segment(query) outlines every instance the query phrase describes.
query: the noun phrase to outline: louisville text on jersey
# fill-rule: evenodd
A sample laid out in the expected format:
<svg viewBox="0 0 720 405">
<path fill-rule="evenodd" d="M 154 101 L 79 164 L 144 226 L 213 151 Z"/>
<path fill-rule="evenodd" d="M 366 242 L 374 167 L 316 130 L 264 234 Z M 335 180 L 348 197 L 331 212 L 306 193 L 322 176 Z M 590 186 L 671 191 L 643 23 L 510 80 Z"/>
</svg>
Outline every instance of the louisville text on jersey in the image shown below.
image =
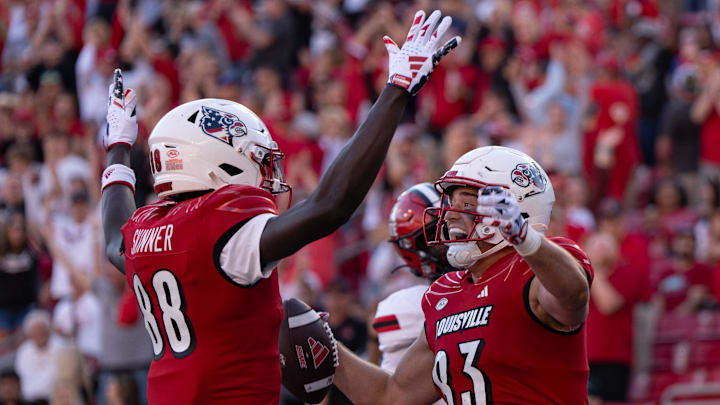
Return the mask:
<svg viewBox="0 0 720 405">
<path fill-rule="evenodd" d="M 442 336 L 460 331 L 482 326 L 486 326 L 489 322 L 489 317 L 493 307 L 493 305 L 488 305 L 471 309 L 463 312 L 452 314 L 442 318 L 436 322 L 436 339 Z"/>
<path fill-rule="evenodd" d="M 148 228 L 142 228 L 136 229 L 133 238 L 131 253 L 134 255 L 138 253 L 153 253 L 171 251 L 172 249 L 172 243 L 171 239 L 173 234 L 173 224 L 158 227 Z"/>
</svg>

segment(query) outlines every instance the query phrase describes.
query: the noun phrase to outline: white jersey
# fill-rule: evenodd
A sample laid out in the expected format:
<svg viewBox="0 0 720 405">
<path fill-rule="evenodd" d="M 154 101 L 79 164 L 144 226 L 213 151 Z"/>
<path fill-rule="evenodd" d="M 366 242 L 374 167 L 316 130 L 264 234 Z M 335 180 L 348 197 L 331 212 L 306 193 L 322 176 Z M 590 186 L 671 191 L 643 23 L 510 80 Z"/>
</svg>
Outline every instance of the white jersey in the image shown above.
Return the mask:
<svg viewBox="0 0 720 405">
<path fill-rule="evenodd" d="M 405 353 L 412 343 L 417 339 L 424 327 L 425 318 L 421 305 L 422 298 L 429 285 L 417 285 L 397 291 L 378 303 L 376 314 L 373 325 L 378 334 L 379 348 L 382 354 L 381 368 L 390 372 L 394 372 Z M 439 405 L 446 404 L 442 399 L 432 405 Z"/>
<path fill-rule="evenodd" d="M 381 301 L 378 305 L 373 325 L 378 334 L 379 344 L 379 349 L 382 353 L 381 368 L 394 372 L 405 352 L 420 334 L 424 326 L 424 314 L 421 307 L 421 300 L 428 287 L 427 285 L 418 285 L 397 291 Z"/>
</svg>

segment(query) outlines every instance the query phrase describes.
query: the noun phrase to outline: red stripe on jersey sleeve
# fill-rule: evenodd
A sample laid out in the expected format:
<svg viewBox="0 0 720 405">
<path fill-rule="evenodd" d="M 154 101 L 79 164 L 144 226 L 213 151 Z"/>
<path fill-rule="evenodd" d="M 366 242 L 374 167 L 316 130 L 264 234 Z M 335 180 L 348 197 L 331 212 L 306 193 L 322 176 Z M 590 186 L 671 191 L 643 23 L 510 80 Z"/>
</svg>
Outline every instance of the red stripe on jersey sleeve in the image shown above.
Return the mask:
<svg viewBox="0 0 720 405">
<path fill-rule="evenodd" d="M 382 333 L 401 329 L 399 325 L 397 324 L 395 325 L 385 326 L 379 327 L 375 327 L 377 333 Z"/>
<path fill-rule="evenodd" d="M 391 331 L 393 330 L 397 330 L 401 329 L 396 315 L 386 315 L 388 316 L 383 316 L 375 318 L 373 322 L 373 328 L 379 333 Z"/>
</svg>

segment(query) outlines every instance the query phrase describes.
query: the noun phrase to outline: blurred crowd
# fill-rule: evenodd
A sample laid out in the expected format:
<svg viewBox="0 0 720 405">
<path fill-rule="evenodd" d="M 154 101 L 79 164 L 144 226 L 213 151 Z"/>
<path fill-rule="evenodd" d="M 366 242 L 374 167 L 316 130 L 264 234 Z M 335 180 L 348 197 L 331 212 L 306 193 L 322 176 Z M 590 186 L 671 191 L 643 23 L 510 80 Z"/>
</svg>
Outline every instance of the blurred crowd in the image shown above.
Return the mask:
<svg viewBox="0 0 720 405">
<path fill-rule="evenodd" d="M 364 205 L 340 231 L 309 246 L 279 265 L 283 298 L 295 296 L 332 313 L 330 324 L 339 340 L 370 359 L 377 360 L 376 335 L 367 325 L 377 301 L 400 288 L 424 282 L 403 269 L 388 240 L 387 220 L 392 203 L 401 191 L 421 181 L 435 181 L 460 155 L 481 145 L 505 145 L 533 155 L 551 177 L 558 196 L 548 234 L 571 237 L 587 250 L 596 271 L 588 323 L 590 364 L 620 366 L 627 380 L 653 372 L 653 352 L 647 348 L 659 319 L 683 319 L 717 310 L 720 287 L 720 0 L 445 0 L 389 1 L 367 0 L 0 0 L 0 371 L 0 404 L 141 404 L 152 349 L 134 298 L 123 277 L 105 260 L 99 214 L 99 176 L 106 160 L 100 140 L 105 120 L 107 90 L 115 67 L 123 68 L 125 84 L 138 92 L 139 135 L 131 161 L 137 177 L 136 202 L 139 207 L 154 200 L 146 139 L 156 123 L 167 111 L 186 101 L 208 97 L 238 100 L 260 115 L 285 154 L 284 166 L 297 203 L 314 190 L 322 173 L 352 135 L 387 80 L 387 55 L 381 38 L 384 33 L 401 43 L 415 9 L 437 9 L 453 17 L 452 34 L 463 35 L 462 45 L 443 60 L 429 82 L 404 113 L 384 167 Z M 672 373 L 691 372 L 693 366 L 674 357 Z M 637 399 L 650 395 L 630 386 L 628 395 Z"/>
</svg>

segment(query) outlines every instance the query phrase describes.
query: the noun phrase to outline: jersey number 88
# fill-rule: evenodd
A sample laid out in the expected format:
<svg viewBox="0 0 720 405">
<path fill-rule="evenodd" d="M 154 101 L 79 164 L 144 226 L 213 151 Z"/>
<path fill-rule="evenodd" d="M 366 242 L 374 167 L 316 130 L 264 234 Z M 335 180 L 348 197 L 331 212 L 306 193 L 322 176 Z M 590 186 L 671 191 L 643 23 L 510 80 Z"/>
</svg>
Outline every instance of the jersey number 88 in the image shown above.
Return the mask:
<svg viewBox="0 0 720 405">
<path fill-rule="evenodd" d="M 186 304 L 182 288 L 174 274 L 166 269 L 160 269 L 153 274 L 151 283 L 159 304 L 166 336 L 172 353 L 175 358 L 183 358 L 190 354 L 195 346 L 195 335 L 190 321 L 185 313 Z M 138 303 L 143 315 L 145 326 L 151 338 L 155 360 L 159 360 L 163 356 L 165 348 L 163 338 L 156 319 L 152 301 L 148 293 L 137 274 L 133 274 L 133 287 Z"/>
</svg>

